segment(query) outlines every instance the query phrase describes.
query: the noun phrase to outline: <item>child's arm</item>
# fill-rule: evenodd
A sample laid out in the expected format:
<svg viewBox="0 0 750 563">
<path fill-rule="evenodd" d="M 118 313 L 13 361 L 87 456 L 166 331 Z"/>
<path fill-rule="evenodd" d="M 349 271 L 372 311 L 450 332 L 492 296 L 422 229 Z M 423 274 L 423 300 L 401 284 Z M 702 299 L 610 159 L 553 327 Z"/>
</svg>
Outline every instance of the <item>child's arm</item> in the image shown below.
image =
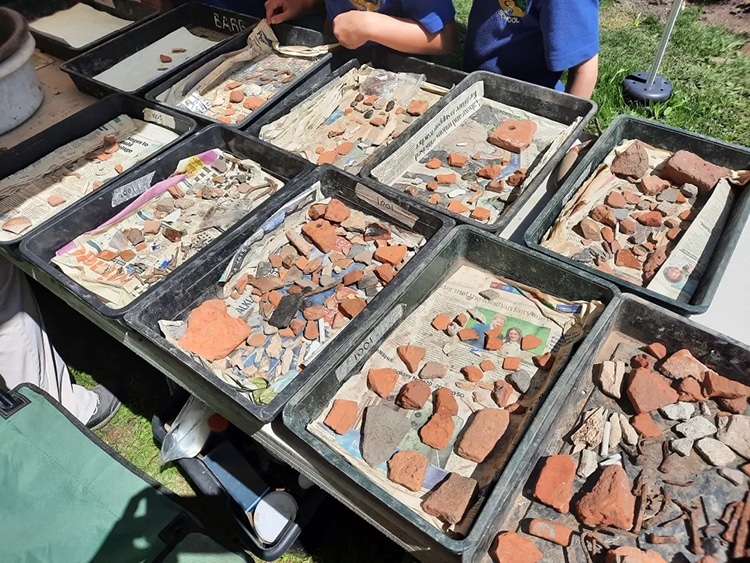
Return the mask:
<svg viewBox="0 0 750 563">
<path fill-rule="evenodd" d="M 571 94 L 585 98 L 590 98 L 592 94 L 598 78 L 598 54 L 589 59 L 569 68 L 566 86 L 566 91 Z"/>
<path fill-rule="evenodd" d="M 323 0 L 265 0 L 266 19 L 269 24 L 277 24 L 306 15 L 313 12 L 324 10 L 324 4 Z"/>
<path fill-rule="evenodd" d="M 333 32 L 343 47 L 350 49 L 356 49 L 371 40 L 382 45 L 405 53 L 426 55 L 443 54 L 453 51 L 456 40 L 456 27 L 454 21 L 450 21 L 440 30 L 434 33 L 430 33 L 420 24 L 413 20 L 386 15 L 376 12 L 352 10 L 337 15 L 333 20 Z"/>
</svg>

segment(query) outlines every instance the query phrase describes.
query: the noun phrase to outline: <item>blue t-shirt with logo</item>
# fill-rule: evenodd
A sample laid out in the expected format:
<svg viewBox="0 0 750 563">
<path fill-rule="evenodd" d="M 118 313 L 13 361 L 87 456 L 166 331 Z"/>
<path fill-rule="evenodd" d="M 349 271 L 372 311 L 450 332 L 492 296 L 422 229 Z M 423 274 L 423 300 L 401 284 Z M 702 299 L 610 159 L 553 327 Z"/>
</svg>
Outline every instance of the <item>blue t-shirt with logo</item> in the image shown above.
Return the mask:
<svg viewBox="0 0 750 563">
<path fill-rule="evenodd" d="M 352 10 L 369 11 L 376 11 L 387 15 L 414 20 L 421 24 L 428 33 L 435 33 L 440 31 L 455 18 L 455 11 L 451 0 L 325 0 L 328 17 L 332 20 L 341 13 Z"/>
<path fill-rule="evenodd" d="M 598 22 L 599 0 L 474 0 L 468 23 L 465 45 L 464 66 L 467 71 L 486 70 L 549 87 L 562 89 L 559 79 L 563 71 L 591 58 L 599 52 L 599 29 Z"/>
</svg>

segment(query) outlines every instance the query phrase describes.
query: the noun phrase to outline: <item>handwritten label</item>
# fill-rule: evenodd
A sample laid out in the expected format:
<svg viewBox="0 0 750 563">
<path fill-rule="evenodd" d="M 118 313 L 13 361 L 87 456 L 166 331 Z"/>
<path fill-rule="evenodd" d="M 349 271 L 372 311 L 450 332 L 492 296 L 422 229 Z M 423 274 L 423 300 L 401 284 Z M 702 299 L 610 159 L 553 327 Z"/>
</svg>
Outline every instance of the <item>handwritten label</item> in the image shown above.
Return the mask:
<svg viewBox="0 0 750 563">
<path fill-rule="evenodd" d="M 358 182 L 355 188 L 355 192 L 358 197 L 374 206 L 401 223 L 409 227 L 413 227 L 418 220 L 418 217 L 404 209 L 389 199 Z"/>
<path fill-rule="evenodd" d="M 144 120 L 150 122 L 166 127 L 170 129 L 174 130 L 176 126 L 174 118 L 171 116 L 150 108 L 144 108 L 143 112 Z"/>
<path fill-rule="evenodd" d="M 151 182 L 155 172 L 152 172 L 115 189 L 113 192 L 111 203 L 111 207 L 113 208 L 142 194 L 151 186 Z"/>
<path fill-rule="evenodd" d="M 214 13 L 214 24 L 217 29 L 228 31 L 234 33 L 238 33 L 245 29 L 246 25 L 244 20 L 239 19 L 215 12 Z"/>
<path fill-rule="evenodd" d="M 403 317 L 406 305 L 402 303 L 397 305 L 372 329 L 364 340 L 342 363 L 336 370 L 335 374 L 338 381 L 341 383 L 353 374 L 357 365 L 364 357 L 368 357 L 373 353 L 374 349 L 379 343 L 382 337 L 386 335 Z"/>
</svg>

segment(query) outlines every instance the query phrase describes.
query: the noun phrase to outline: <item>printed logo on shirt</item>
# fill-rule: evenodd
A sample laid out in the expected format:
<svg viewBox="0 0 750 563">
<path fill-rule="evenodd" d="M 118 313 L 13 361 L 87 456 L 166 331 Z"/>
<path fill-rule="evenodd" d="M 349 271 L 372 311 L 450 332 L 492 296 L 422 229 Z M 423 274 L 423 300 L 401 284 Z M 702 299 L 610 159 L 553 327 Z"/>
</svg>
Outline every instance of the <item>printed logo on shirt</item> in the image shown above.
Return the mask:
<svg viewBox="0 0 750 563">
<path fill-rule="evenodd" d="M 520 23 L 522 18 L 526 15 L 527 0 L 499 0 L 499 4 L 501 8 L 499 12 L 500 17 L 505 21 L 512 24 L 516 24 Z"/>
<path fill-rule="evenodd" d="M 357 9 L 363 11 L 377 11 L 381 8 L 382 0 L 350 0 L 351 4 Z M 524 0 L 518 0 L 521 1 L 526 1 Z"/>
</svg>

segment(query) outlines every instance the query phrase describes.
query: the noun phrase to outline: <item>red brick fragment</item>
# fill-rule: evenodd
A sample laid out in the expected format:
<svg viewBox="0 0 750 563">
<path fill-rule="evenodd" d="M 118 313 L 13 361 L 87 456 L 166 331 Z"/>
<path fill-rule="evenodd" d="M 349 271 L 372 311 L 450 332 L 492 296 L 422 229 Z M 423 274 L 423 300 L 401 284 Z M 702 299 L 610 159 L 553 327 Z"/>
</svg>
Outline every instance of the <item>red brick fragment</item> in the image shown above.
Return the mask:
<svg viewBox="0 0 750 563">
<path fill-rule="evenodd" d="M 401 485 L 410 490 L 416 492 L 420 491 L 428 463 L 427 457 L 420 453 L 409 450 L 401 450 L 395 454 L 388 462 L 388 477 L 391 481 Z"/>
<path fill-rule="evenodd" d="M 342 300 L 339 306 L 340 311 L 348 318 L 353 318 L 361 312 L 365 308 L 367 304 L 366 300 L 358 298 L 347 298 Z"/>
<path fill-rule="evenodd" d="M 395 276 L 396 272 L 391 264 L 382 264 L 374 269 L 374 272 L 383 285 L 387 285 Z"/>
<path fill-rule="evenodd" d="M 606 205 L 612 208 L 622 208 L 626 207 L 627 203 L 625 196 L 620 191 L 614 190 L 608 193 L 608 195 L 605 201 Z"/>
<path fill-rule="evenodd" d="M 450 473 L 447 479 L 443 481 L 430 493 L 424 499 L 421 504 L 422 508 L 426 513 L 436 517 L 447 524 L 455 524 L 462 520 L 474 497 L 478 483 L 473 479 L 461 476 L 455 473 Z"/>
<path fill-rule="evenodd" d="M 644 438 L 656 437 L 661 435 L 661 431 L 649 413 L 642 413 L 634 416 L 631 420 L 631 424 L 640 435 Z"/>
<path fill-rule="evenodd" d="M 462 168 L 468 163 L 469 157 L 467 156 L 455 153 L 450 153 L 448 156 L 448 162 L 449 166 L 458 168 Z"/>
<path fill-rule="evenodd" d="M 470 218 L 474 219 L 478 221 L 488 221 L 491 216 L 491 212 L 489 209 L 481 207 L 477 207 L 470 213 Z"/>
<path fill-rule="evenodd" d="M 398 379 L 398 375 L 396 371 L 390 368 L 384 368 L 380 369 L 369 369 L 367 379 L 368 387 L 379 396 L 382 398 L 387 398 L 393 390 Z"/>
<path fill-rule="evenodd" d="M 544 461 L 534 489 L 534 497 L 540 502 L 562 513 L 569 512 L 571 500 L 573 496 L 573 482 L 575 478 L 576 466 L 575 462 L 571 456 L 566 454 L 548 456 Z"/>
<path fill-rule="evenodd" d="M 324 219 L 334 223 L 340 223 L 346 220 L 350 215 L 350 209 L 338 199 L 332 198 L 328 204 L 325 212 Z"/>
<path fill-rule="evenodd" d="M 423 381 L 418 380 L 409 382 L 402 387 L 396 399 L 396 404 L 405 409 L 416 410 L 423 408 L 425 404 L 430 397 L 431 393 L 430 387 Z"/>
<path fill-rule="evenodd" d="M 466 366 L 461 369 L 461 372 L 468 381 L 472 382 L 476 382 L 481 380 L 485 376 L 482 370 L 475 366 Z"/>
<path fill-rule="evenodd" d="M 375 260 L 393 265 L 399 265 L 404 259 L 407 252 L 407 245 L 393 245 L 391 246 L 383 246 L 377 249 L 374 254 Z"/>
<path fill-rule="evenodd" d="M 542 559 L 543 555 L 541 551 L 537 548 L 533 541 L 512 531 L 502 532 L 496 537 L 490 550 L 490 555 L 495 563 L 536 563 Z"/>
<path fill-rule="evenodd" d="M 455 428 L 455 424 L 451 416 L 443 413 L 435 413 L 430 418 L 427 423 L 422 426 L 419 431 L 419 435 L 423 443 L 437 450 L 442 450 L 448 445 L 453 435 Z"/>
<path fill-rule="evenodd" d="M 722 177 L 726 177 L 729 173 L 728 169 L 711 163 L 704 160 L 695 154 L 684 150 L 680 150 L 673 154 L 661 170 L 662 177 L 671 181 L 676 185 L 680 186 L 686 183 L 691 183 L 698 187 L 700 195 L 705 195 L 715 186 Z"/>
<path fill-rule="evenodd" d="M 584 495 L 576 502 L 575 511 L 579 519 L 584 525 L 594 527 L 600 525 L 617 527 L 628 531 L 632 528 L 635 515 L 635 498 L 631 492 L 632 485 L 624 469 L 618 465 L 611 465 L 605 467 L 601 472 L 592 490 Z"/>
<path fill-rule="evenodd" d="M 561 546 L 566 547 L 570 546 L 573 534 L 573 530 L 568 527 L 553 521 L 545 520 L 534 518 L 529 522 L 528 529 L 529 534 L 549 541 Z"/>
<path fill-rule="evenodd" d="M 452 199 L 448 205 L 447 210 L 460 214 L 466 212 L 470 209 L 468 207 L 456 199 Z"/>
<path fill-rule="evenodd" d="M 436 315 L 431 324 L 437 330 L 441 331 L 445 331 L 450 324 L 451 324 L 451 320 L 445 315 Z"/>
<path fill-rule="evenodd" d="M 429 169 L 437 169 L 441 167 L 442 166 L 442 162 L 439 158 L 435 157 L 428 161 L 425 165 L 425 167 Z"/>
<path fill-rule="evenodd" d="M 510 371 L 517 371 L 520 367 L 521 362 L 521 358 L 512 356 L 506 356 L 503 361 L 503 369 Z"/>
<path fill-rule="evenodd" d="M 402 345 L 397 348 L 397 353 L 406 366 L 410 373 L 415 374 L 418 370 L 419 365 L 426 355 L 426 349 L 422 347 L 410 345 Z"/>
<path fill-rule="evenodd" d="M 509 413 L 505 410 L 486 408 L 474 414 L 472 420 L 464 431 L 456 450 L 461 457 L 479 463 L 483 462 L 490 453 L 506 431 L 509 421 Z"/>
<path fill-rule="evenodd" d="M 664 358 L 667 354 L 667 349 L 662 343 L 658 342 L 653 342 L 655 343 L 650 344 L 645 348 L 646 352 L 653 356 L 659 360 Z"/>
<path fill-rule="evenodd" d="M 711 370 L 705 370 L 703 377 L 703 388 L 706 394 L 712 398 L 717 398 L 736 399 L 750 396 L 750 387 L 743 384 L 720 375 Z"/>
<path fill-rule="evenodd" d="M 489 143 L 512 152 L 519 153 L 528 148 L 533 140 L 533 137 L 537 129 L 537 124 L 532 120 L 521 120 L 507 119 L 492 132 L 488 138 Z"/>
<path fill-rule="evenodd" d="M 521 349 L 525 351 L 534 349 L 538 347 L 542 344 L 542 340 L 534 335 L 527 335 L 522 338 L 521 343 Z"/>
<path fill-rule="evenodd" d="M 695 358 L 688 349 L 681 349 L 670 356 L 664 361 L 660 369 L 661 373 L 673 379 L 682 379 L 686 377 L 693 377 L 701 382 L 703 379 L 703 374 L 708 368 Z"/>
<path fill-rule="evenodd" d="M 426 112 L 429 108 L 429 103 L 424 100 L 412 100 L 406 109 L 407 113 L 414 116 L 420 116 Z"/>
<path fill-rule="evenodd" d="M 326 253 L 332 251 L 335 246 L 337 238 L 334 226 L 329 222 L 325 220 L 320 219 L 307 223 L 302 227 L 302 231 L 315 245 L 320 251 Z"/>
<path fill-rule="evenodd" d="M 450 416 L 458 414 L 458 405 L 456 399 L 449 389 L 441 387 L 434 393 L 433 402 L 433 413 L 443 413 Z"/>
<path fill-rule="evenodd" d="M 646 368 L 639 368 L 631 371 L 628 378 L 627 389 L 627 395 L 636 413 L 647 413 L 668 405 L 677 402 L 679 398 L 677 391 L 671 387 L 668 381 L 658 374 Z"/>
</svg>

